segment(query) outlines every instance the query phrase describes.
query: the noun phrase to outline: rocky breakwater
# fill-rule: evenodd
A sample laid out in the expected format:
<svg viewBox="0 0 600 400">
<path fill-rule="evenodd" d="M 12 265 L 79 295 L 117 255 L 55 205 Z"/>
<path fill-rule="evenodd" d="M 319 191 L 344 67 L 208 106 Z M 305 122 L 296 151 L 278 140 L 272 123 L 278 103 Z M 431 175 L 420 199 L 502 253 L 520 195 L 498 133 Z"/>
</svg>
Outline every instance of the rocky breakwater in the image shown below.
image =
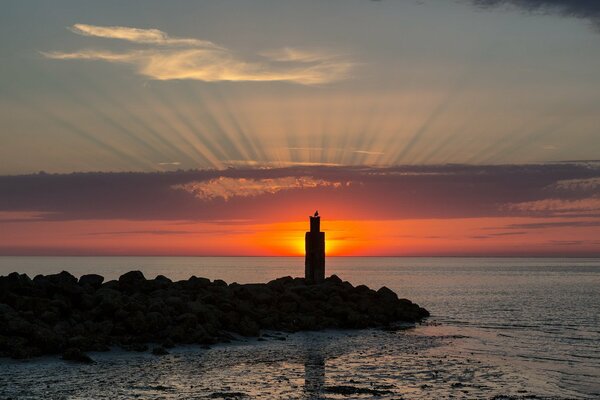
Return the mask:
<svg viewBox="0 0 600 400">
<path fill-rule="evenodd" d="M 147 349 L 147 342 L 167 347 L 177 344 L 212 344 L 229 340 L 236 335 L 259 336 L 262 329 L 290 332 L 334 328 L 353 328 L 384 327 L 397 322 L 417 322 L 428 316 L 428 311 L 405 299 L 399 299 L 393 291 L 385 287 L 375 291 L 363 285 L 354 286 L 334 275 L 317 285 L 307 285 L 302 278 L 283 277 L 264 284 L 228 284 L 223 281 L 194 277 L 187 280 L 174 282 L 162 275 L 148 281 L 140 271 L 131 271 L 116 280 L 105 282 L 103 277 L 98 275 L 85 275 L 78 279 L 67 272 L 31 278 L 24 274 L 13 273 L 0 278 L 0 357 L 27 358 L 47 354 L 62 354 L 65 359 L 84 362 L 92 361 L 83 352 L 108 350 L 110 346 L 118 345 L 126 349 L 142 351 Z M 154 354 L 164 354 L 164 347 L 154 348 Z"/>
</svg>

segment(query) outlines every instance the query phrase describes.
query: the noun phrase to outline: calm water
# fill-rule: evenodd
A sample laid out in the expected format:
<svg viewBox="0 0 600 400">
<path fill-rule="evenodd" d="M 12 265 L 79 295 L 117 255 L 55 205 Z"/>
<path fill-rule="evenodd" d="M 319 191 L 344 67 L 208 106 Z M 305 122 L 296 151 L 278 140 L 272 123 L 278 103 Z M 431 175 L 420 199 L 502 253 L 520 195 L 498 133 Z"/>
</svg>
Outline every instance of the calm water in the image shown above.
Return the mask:
<svg viewBox="0 0 600 400">
<path fill-rule="evenodd" d="M 377 331 L 304 333 L 288 336 L 286 341 L 275 340 L 241 342 L 205 350 L 193 347 L 176 349 L 170 356 L 158 358 L 145 354 L 116 352 L 92 355 L 99 362 L 91 366 L 74 366 L 52 358 L 23 362 L 0 360 L 0 397 L 103 398 L 175 398 L 244 395 L 260 398 L 344 398 L 339 386 L 378 390 L 383 398 L 450 398 L 491 398 L 497 395 L 535 396 L 554 398 L 600 398 L 600 259 L 370 258 L 329 258 L 327 270 L 353 283 L 377 288 L 384 285 L 430 310 L 432 317 L 427 323 L 408 330 L 393 333 Z M 0 275 L 15 271 L 36 275 L 68 270 L 75 275 L 98 273 L 112 280 L 128 270 L 139 269 L 149 278 L 162 274 L 174 279 L 186 279 L 193 275 L 234 282 L 263 282 L 285 275 L 300 276 L 303 272 L 303 259 L 297 258 L 67 257 L 0 257 Z M 373 396 L 355 393 L 352 398 Z"/>
</svg>

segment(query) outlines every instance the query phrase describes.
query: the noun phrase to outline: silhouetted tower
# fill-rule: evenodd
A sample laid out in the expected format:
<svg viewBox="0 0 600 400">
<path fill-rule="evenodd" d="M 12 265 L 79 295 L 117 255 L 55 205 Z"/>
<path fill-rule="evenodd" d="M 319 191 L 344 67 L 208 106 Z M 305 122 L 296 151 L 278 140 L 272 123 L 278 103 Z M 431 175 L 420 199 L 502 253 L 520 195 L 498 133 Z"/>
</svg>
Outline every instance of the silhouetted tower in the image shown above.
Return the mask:
<svg viewBox="0 0 600 400">
<path fill-rule="evenodd" d="M 307 283 L 319 283 L 324 281 L 325 277 L 325 233 L 320 231 L 320 217 L 317 210 L 313 216 L 310 216 L 310 231 L 305 234 L 305 279 Z"/>
</svg>

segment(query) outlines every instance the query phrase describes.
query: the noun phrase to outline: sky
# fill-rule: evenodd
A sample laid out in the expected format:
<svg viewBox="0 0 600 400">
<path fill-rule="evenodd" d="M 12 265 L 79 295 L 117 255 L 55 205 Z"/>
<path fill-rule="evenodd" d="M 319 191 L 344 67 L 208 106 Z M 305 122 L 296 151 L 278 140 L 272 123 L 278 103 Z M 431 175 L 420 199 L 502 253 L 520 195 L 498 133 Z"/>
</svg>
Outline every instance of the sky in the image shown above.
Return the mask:
<svg viewBox="0 0 600 400">
<path fill-rule="evenodd" d="M 600 256 L 600 27 L 600 3 L 587 0 L 491 0 L 169 1 L 3 1 L 0 31 L 0 255 L 301 255 L 308 216 L 319 209 L 330 255 L 411 256 Z"/>
</svg>

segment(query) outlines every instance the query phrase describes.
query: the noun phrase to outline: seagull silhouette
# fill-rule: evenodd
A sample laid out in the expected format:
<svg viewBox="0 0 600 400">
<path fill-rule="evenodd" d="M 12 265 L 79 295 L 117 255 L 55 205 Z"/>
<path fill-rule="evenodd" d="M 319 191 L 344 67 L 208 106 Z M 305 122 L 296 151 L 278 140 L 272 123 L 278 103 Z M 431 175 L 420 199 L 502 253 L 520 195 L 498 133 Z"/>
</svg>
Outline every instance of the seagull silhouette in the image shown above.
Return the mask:
<svg viewBox="0 0 600 400">
<path fill-rule="evenodd" d="M 316 210 L 314 214 L 314 217 L 318 217 L 319 215 L 318 210 Z"/>
</svg>

